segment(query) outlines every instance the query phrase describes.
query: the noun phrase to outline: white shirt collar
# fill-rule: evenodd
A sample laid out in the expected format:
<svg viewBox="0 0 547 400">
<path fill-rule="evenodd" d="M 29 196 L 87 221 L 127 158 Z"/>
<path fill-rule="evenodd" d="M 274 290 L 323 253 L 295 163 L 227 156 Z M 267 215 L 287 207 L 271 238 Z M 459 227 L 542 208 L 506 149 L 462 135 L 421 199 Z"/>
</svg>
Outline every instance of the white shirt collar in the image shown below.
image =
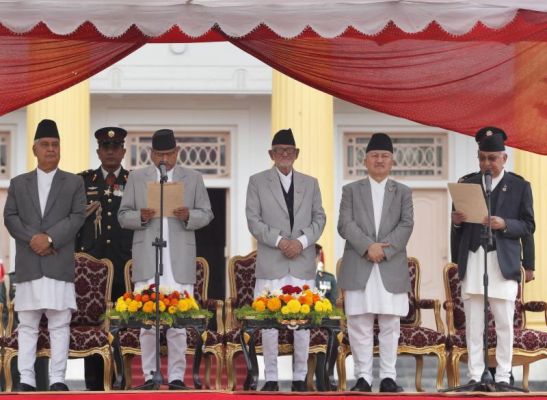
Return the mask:
<svg viewBox="0 0 547 400">
<path fill-rule="evenodd" d="M 107 171 L 101 166 L 101 170 L 103 175 L 103 177 L 105 180 L 109 172 Z M 116 178 L 118 177 L 121 170 L 121 166 L 116 170 L 115 169 L 114 174 Z"/>
</svg>

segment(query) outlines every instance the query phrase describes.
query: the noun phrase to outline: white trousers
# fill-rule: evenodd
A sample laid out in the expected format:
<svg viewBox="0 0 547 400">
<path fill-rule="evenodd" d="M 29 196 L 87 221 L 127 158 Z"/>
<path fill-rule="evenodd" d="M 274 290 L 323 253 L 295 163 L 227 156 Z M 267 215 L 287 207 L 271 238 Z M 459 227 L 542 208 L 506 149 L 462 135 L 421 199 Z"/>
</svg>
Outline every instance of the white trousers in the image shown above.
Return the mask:
<svg viewBox="0 0 547 400">
<path fill-rule="evenodd" d="M 21 382 L 35 387 L 36 385 L 34 366 L 36 355 L 40 319 L 44 313 L 48 319 L 48 328 L 50 340 L 50 350 L 51 354 L 49 368 L 49 380 L 50 384 L 61 382 L 64 383 L 69 350 L 70 330 L 70 324 L 72 313 L 71 309 L 63 310 L 41 309 L 39 310 L 18 311 L 18 316 L 19 322 L 18 329 L 18 366 Z"/>
<path fill-rule="evenodd" d="M 186 367 L 186 356 L 187 340 L 186 329 L 182 329 L 168 328 L 166 334 L 168 353 L 168 383 L 178 379 L 183 380 Z M 153 373 L 156 369 L 156 361 L 155 357 L 156 351 L 156 332 L 154 326 L 150 329 L 141 329 L 140 334 L 140 341 L 142 357 L 142 367 L 145 380 L 152 379 Z"/>
<path fill-rule="evenodd" d="M 294 331 L 293 372 L 293 381 L 305 381 L 307 373 L 307 363 L 309 351 L 310 331 L 306 329 L 304 330 L 298 330 Z M 278 368 L 277 364 L 278 354 L 278 329 L 264 329 L 262 332 L 262 345 L 265 367 L 265 377 L 266 381 L 278 381 Z"/>
<path fill-rule="evenodd" d="M 373 352 L 374 324 L 375 314 L 370 314 L 353 315 L 347 316 L 347 323 L 349 340 L 355 367 L 355 379 L 363 378 L 372 386 L 373 376 L 372 372 L 373 362 Z M 379 377 L 382 379 L 387 378 L 396 379 L 396 368 L 397 350 L 400 333 L 400 317 L 394 315 L 378 314 L 379 331 L 380 371 Z"/>
<path fill-rule="evenodd" d="M 496 349 L 496 359 L 497 365 L 495 377 L 495 382 L 509 382 L 511 372 L 513 337 L 514 300 L 510 300 L 490 298 L 489 301 L 496 327 L 497 344 Z M 485 368 L 483 353 L 484 310 L 483 299 L 483 295 L 470 295 L 469 298 L 464 300 L 464 307 L 466 318 L 466 337 L 468 353 L 468 377 L 476 381 L 480 381 L 483 372 Z"/>
</svg>

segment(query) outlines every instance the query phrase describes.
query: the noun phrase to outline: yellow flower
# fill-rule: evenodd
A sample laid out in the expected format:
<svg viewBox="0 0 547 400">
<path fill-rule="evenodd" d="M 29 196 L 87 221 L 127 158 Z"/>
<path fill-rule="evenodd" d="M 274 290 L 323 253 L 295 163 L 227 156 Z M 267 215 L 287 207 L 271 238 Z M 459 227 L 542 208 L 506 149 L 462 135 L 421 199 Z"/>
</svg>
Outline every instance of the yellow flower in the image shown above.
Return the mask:
<svg viewBox="0 0 547 400">
<path fill-rule="evenodd" d="M 117 301 L 116 306 L 115 308 L 117 312 L 123 312 L 127 311 L 127 307 L 128 309 L 126 302 L 125 302 L 122 297 L 122 301 Z"/>
<path fill-rule="evenodd" d="M 288 306 L 283 306 L 281 309 L 282 314 L 287 315 L 285 314 L 289 314 L 290 311 L 289 310 Z"/>
<path fill-rule="evenodd" d="M 173 306 L 169 306 L 168 311 L 169 314 L 175 314 L 177 310 L 177 307 Z"/>
<path fill-rule="evenodd" d="M 291 299 L 287 305 L 287 308 L 288 306 L 290 312 L 293 313 L 297 313 L 300 311 L 301 307 L 301 305 L 299 301 L 295 299 L 292 300 Z"/>
<path fill-rule="evenodd" d="M 265 301 L 259 300 L 253 302 L 252 307 L 255 310 L 259 312 L 261 312 L 265 310 L 266 306 L 264 302 Z"/>
<path fill-rule="evenodd" d="M 162 301 L 160 301 L 159 304 L 159 308 L 160 312 L 164 312 L 166 308 L 165 303 Z"/>
<path fill-rule="evenodd" d="M 324 303 L 325 311 L 327 312 L 331 312 L 333 309 L 333 307 L 331 303 L 329 302 L 325 304 Z"/>
<path fill-rule="evenodd" d="M 133 300 L 129 303 L 128 307 L 128 311 L 131 312 L 135 312 L 139 310 L 139 303 L 141 303 L 134 300 Z"/>
<path fill-rule="evenodd" d="M 192 309 L 199 310 L 199 306 L 195 299 L 196 298 L 191 297 L 188 299 L 190 302 L 190 308 Z"/>
<path fill-rule="evenodd" d="M 178 310 L 182 312 L 185 312 L 189 310 L 191 305 L 188 299 L 180 299 L 178 303 Z"/>
<path fill-rule="evenodd" d="M 310 311 L 310 306 L 307 304 L 303 304 L 301 307 L 300 312 L 304 314 L 308 314 Z"/>
<path fill-rule="evenodd" d="M 151 313 L 155 311 L 155 303 L 151 301 L 148 301 L 144 303 L 143 308 L 142 307 L 143 312 L 147 313 Z"/>
<path fill-rule="evenodd" d="M 324 303 L 321 301 L 317 301 L 314 307 L 315 311 L 319 312 L 323 312 L 324 310 Z"/>
<path fill-rule="evenodd" d="M 131 302 L 133 300 L 129 297 L 125 299 L 125 302 L 128 306 Z"/>
<path fill-rule="evenodd" d="M 268 311 L 269 310 L 273 312 L 279 311 L 281 307 L 281 301 L 278 297 L 275 297 L 268 299 L 267 304 Z"/>
</svg>

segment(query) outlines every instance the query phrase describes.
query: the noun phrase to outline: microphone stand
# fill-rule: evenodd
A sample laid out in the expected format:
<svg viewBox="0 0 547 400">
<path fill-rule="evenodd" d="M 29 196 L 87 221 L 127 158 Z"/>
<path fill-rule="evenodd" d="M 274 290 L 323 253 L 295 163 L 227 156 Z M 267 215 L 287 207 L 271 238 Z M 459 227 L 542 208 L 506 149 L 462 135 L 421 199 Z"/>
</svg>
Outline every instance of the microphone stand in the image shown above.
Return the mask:
<svg viewBox="0 0 547 400">
<path fill-rule="evenodd" d="M 160 319 L 160 311 L 159 307 L 160 297 L 159 289 L 160 283 L 160 278 L 163 274 L 163 248 L 167 247 L 167 244 L 163 236 L 163 219 L 164 197 L 164 184 L 167 180 L 167 175 L 162 174 L 160 178 L 160 211 L 159 215 L 160 229 L 159 237 L 157 237 L 152 244 L 156 250 L 155 252 L 156 264 L 154 280 L 155 286 L 155 332 L 156 330 L 155 343 L 156 352 L 155 354 L 156 368 L 153 372 L 153 376 L 151 382 L 145 384 L 135 389 L 154 390 L 159 390 L 164 381 L 161 371 L 160 344 L 160 332 L 161 328 Z"/>
<path fill-rule="evenodd" d="M 488 216 L 488 224 L 483 226 L 481 237 L 481 245 L 484 251 L 484 262 L 483 283 L 484 297 L 483 310 L 484 314 L 483 337 L 483 348 L 484 370 L 481 376 L 480 382 L 473 382 L 451 388 L 440 390 L 440 392 L 448 392 L 452 391 L 459 392 L 473 391 L 484 392 L 506 392 L 510 391 L 527 392 L 529 391 L 519 387 L 508 385 L 501 385 L 495 381 L 489 369 L 488 364 L 488 290 L 489 284 L 487 266 L 487 253 L 489 248 L 493 248 L 493 238 L 491 224 L 491 184 L 486 186 L 485 192 Z"/>
</svg>

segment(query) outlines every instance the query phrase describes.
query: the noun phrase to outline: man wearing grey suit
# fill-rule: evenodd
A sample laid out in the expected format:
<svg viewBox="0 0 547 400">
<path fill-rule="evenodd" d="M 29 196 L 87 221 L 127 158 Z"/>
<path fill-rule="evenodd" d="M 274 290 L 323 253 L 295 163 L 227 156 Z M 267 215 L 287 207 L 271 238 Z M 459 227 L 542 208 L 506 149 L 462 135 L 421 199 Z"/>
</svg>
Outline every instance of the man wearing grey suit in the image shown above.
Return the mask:
<svg viewBox="0 0 547 400">
<path fill-rule="evenodd" d="M 147 207 L 147 196 L 148 184 L 160 181 L 160 163 L 164 163 L 168 182 L 182 182 L 184 193 L 184 203 L 173 211 L 174 217 L 164 217 L 163 228 L 163 238 L 168 243 L 163 253 L 163 274 L 160 278 L 160 284 L 182 293 L 186 291 L 192 295 L 196 276 L 196 249 L 195 230 L 206 226 L 213 218 L 209 198 L 202 177 L 198 172 L 176 165 L 180 149 L 176 144 L 174 133 L 171 129 L 163 129 L 154 133 L 152 140 L 152 165 L 130 172 L 118 214 L 119 222 L 122 228 L 134 230 L 132 253 L 133 259 L 132 278 L 135 284 L 135 292 L 144 289 L 154 282 L 155 268 L 155 253 L 152 243 L 160 234 L 160 219 L 155 217 L 155 210 Z M 167 329 L 168 355 L 168 373 L 169 387 L 174 390 L 185 388 L 183 378 L 186 365 L 185 353 L 186 349 L 186 329 Z M 143 371 L 148 388 L 153 386 L 152 378 L 155 367 L 155 329 L 141 329 L 140 338 Z"/>
<path fill-rule="evenodd" d="M 275 165 L 270 169 L 251 176 L 247 189 L 246 214 L 249 230 L 257 241 L 257 253 L 255 295 L 267 288 L 271 290 L 278 289 L 288 284 L 298 286 L 306 284 L 310 287 L 315 287 L 316 262 L 314 244 L 319 238 L 324 228 L 326 218 L 322 205 L 321 195 L 318 183 L 315 178 L 294 171 L 293 164 L 299 154 L 291 129 L 278 131 L 273 139 L 269 154 Z M 266 382 L 262 391 L 278 391 L 277 357 L 278 353 L 278 331 L 274 329 L 262 330 L 262 337 Z M 294 334 L 294 358 L 292 391 L 306 391 L 305 379 L 307 372 L 307 364 L 310 335 L 308 330 L 296 330 Z"/>
<path fill-rule="evenodd" d="M 407 262 L 406 246 L 413 230 L 413 206 L 410 188 L 388 178 L 393 164 L 393 146 L 390 138 L 385 133 L 375 133 L 367 145 L 365 163 L 369 177 L 347 185 L 343 189 L 338 226 L 339 234 L 346 240 L 338 282 L 344 293 L 349 340 L 355 364 L 356 385 L 350 390 L 371 392 L 374 324 L 376 314 L 379 326 L 380 367 L 380 392 L 402 392 L 402 388 L 396 384 L 396 372 L 395 368 L 401 316 L 406 316 L 408 312 L 408 292 L 411 288 Z"/>
<path fill-rule="evenodd" d="M 84 222 L 86 201 L 83 181 L 77 176 L 58 169 L 60 157 L 60 139 L 55 121 L 44 119 L 38 125 L 33 146 L 33 152 L 37 159 L 37 169 L 16 177 L 11 181 L 4 211 L 4 221 L 9 232 L 16 242 L 15 277 L 17 288 L 14 303 L 19 318 L 18 335 L 19 344 L 18 363 L 21 391 L 34 391 L 36 384 L 34 366 L 41 314 L 47 315 L 51 349 L 49 379 L 51 383 L 50 391 L 67 391 L 68 387 L 64 383 L 69 347 L 70 324 L 72 313 L 76 308 L 74 280 L 74 246 L 76 234 Z"/>
</svg>

